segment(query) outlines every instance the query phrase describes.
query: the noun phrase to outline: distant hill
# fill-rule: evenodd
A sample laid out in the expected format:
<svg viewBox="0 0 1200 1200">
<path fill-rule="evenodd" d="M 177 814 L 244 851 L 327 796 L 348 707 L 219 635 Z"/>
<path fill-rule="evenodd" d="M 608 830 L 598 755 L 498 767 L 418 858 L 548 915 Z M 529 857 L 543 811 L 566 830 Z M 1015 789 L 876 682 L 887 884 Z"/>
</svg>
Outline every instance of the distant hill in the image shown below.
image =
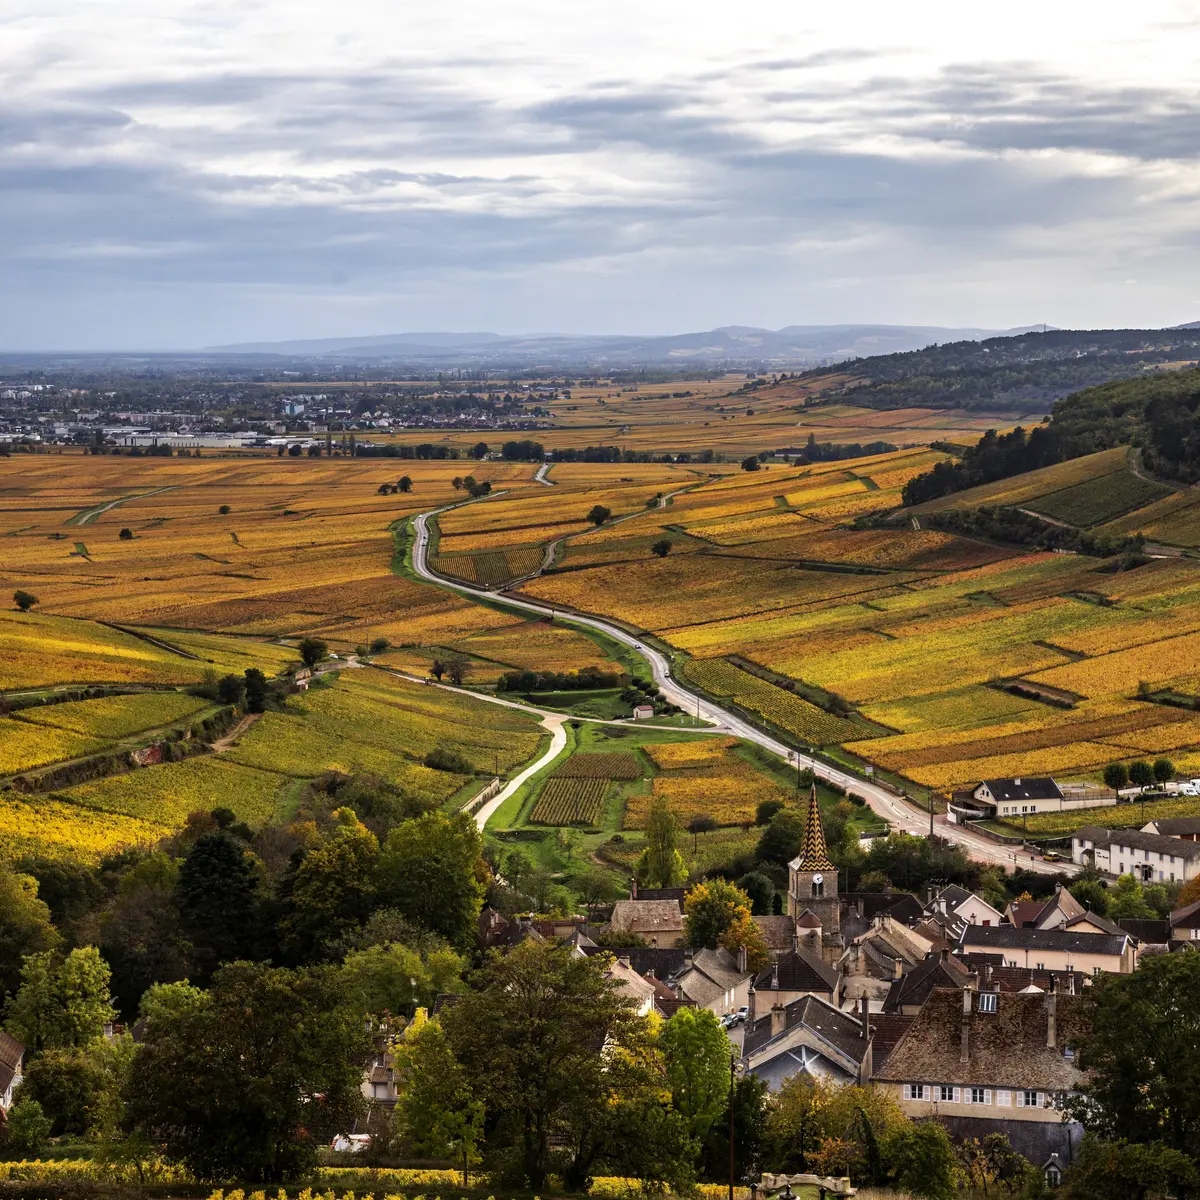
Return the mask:
<svg viewBox="0 0 1200 1200">
<path fill-rule="evenodd" d="M 510 337 L 491 333 L 420 332 L 360 337 L 245 343 L 209 347 L 201 353 L 224 356 L 328 359 L 434 365 L 439 367 L 506 366 L 612 370 L 642 366 L 679 367 L 732 366 L 770 368 L 810 366 L 849 358 L 917 350 L 935 343 L 994 337 L 999 330 L 916 326 L 842 324 L 838 325 L 792 325 L 776 331 L 744 326 L 727 326 L 704 332 L 649 337 L 540 334 Z"/>
<path fill-rule="evenodd" d="M 827 371 L 837 377 L 820 395 L 842 402 L 879 409 L 919 407 L 1045 412 L 1053 401 L 1088 386 L 1141 375 L 1158 366 L 1200 360 L 1200 323 L 1169 330 L 1051 330 L 977 340 L 965 339 L 915 350 L 841 362 Z M 809 372 L 813 379 L 826 372 Z"/>
</svg>

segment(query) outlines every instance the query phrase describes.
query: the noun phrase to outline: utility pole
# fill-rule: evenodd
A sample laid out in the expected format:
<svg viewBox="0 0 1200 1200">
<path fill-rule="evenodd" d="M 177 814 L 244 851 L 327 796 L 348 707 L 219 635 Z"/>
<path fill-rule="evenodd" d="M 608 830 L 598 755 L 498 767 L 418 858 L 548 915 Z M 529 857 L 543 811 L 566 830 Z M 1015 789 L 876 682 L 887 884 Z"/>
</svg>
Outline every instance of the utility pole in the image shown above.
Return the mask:
<svg viewBox="0 0 1200 1200">
<path fill-rule="evenodd" d="M 735 1051 L 730 1058 L 729 1115 L 729 1185 L 728 1200 L 734 1200 L 735 1170 L 735 1148 L 734 1133 L 735 1129 L 734 1114 L 735 1081 L 738 1061 Z"/>
</svg>

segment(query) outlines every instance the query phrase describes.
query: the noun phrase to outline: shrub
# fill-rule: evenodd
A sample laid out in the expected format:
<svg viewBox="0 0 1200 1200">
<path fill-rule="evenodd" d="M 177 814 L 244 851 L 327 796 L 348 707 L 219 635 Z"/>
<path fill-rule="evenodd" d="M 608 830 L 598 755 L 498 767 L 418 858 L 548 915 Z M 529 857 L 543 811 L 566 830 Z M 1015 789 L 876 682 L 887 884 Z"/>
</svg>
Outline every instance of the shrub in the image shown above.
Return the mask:
<svg viewBox="0 0 1200 1200">
<path fill-rule="evenodd" d="M 24 590 L 18 590 L 13 593 L 13 600 L 18 609 L 23 612 L 27 612 L 35 605 L 39 603 L 38 597 Z"/>
<path fill-rule="evenodd" d="M 119 540 L 132 540 L 134 535 L 128 527 L 120 529 L 119 536 Z"/>
<path fill-rule="evenodd" d="M 452 773 L 468 775 L 475 773 L 472 765 L 460 752 L 443 748 L 439 748 L 429 752 L 424 759 L 424 765 L 429 768 Z"/>
</svg>

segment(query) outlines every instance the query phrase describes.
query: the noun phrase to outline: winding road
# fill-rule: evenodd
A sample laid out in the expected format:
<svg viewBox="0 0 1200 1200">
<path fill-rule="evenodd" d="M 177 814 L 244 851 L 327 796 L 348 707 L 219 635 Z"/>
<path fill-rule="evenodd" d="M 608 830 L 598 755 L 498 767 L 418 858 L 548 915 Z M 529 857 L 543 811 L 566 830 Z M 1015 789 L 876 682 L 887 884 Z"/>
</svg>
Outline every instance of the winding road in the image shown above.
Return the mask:
<svg viewBox="0 0 1200 1200">
<path fill-rule="evenodd" d="M 590 627 L 634 650 L 649 664 L 655 682 L 669 701 L 709 724 L 713 731 L 728 734 L 760 746 L 791 765 L 809 768 L 819 777 L 863 795 L 874 812 L 888 821 L 893 829 L 922 836 L 930 831 L 929 813 L 916 808 L 886 790 L 794 750 L 743 719 L 684 687 L 671 673 L 671 663 L 664 654 L 642 641 L 639 637 L 601 618 L 506 594 L 501 603 L 507 607 L 544 616 L 557 616 L 575 625 Z M 945 820 L 944 814 L 936 814 L 934 821 L 935 833 L 961 846 L 974 860 L 1010 867 L 1018 866 L 1044 873 L 1073 873 L 1078 869 L 1069 863 L 1049 864 L 1025 851 L 1017 852 Z M 413 516 L 412 569 L 428 582 L 470 598 L 486 599 L 491 604 L 498 603 L 494 592 L 435 574 L 428 565 L 429 520 L 448 510 L 469 503 L 487 502 L 488 496 L 443 507 Z M 521 782 L 547 759 L 542 759 L 517 777 Z M 500 794 L 506 797 L 520 784 L 515 780 Z"/>
</svg>

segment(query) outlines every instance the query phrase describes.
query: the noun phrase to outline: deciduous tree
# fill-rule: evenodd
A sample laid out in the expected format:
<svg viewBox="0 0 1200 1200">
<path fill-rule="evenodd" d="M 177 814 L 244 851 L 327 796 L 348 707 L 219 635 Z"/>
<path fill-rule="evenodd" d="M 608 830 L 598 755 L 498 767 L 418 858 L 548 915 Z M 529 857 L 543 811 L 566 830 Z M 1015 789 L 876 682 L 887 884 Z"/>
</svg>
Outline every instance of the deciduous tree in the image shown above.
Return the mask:
<svg viewBox="0 0 1200 1200">
<path fill-rule="evenodd" d="M 301 640 L 297 647 L 305 666 L 311 669 L 326 657 L 328 650 L 327 644 L 321 639 L 309 637 Z"/>
<path fill-rule="evenodd" d="M 0 995 L 16 993 L 21 981 L 21 964 L 25 956 L 52 949 L 58 945 L 60 938 L 52 923 L 49 908 L 38 896 L 38 882 L 31 876 L 16 873 L 4 864 L 0 864 Z"/>
<path fill-rule="evenodd" d="M 85 1047 L 103 1037 L 105 1024 L 113 1020 L 116 1014 L 110 1003 L 110 969 L 94 946 L 76 948 L 62 958 L 54 950 L 31 955 L 23 961 L 20 988 L 9 1006 L 7 1029 L 31 1051 L 50 1049 L 73 1049 Z"/>
<path fill-rule="evenodd" d="M 1160 1142 L 1173 1149 L 1193 1156 L 1200 1145 L 1200 1013 L 1194 998 L 1200 994 L 1200 954 L 1146 956 L 1134 974 L 1100 974 L 1084 994 L 1083 1032 L 1078 1041 L 1079 1064 L 1085 1075 L 1078 1099 L 1069 1101 L 1066 1109 L 1102 1138 L 1148 1144 Z"/>
<path fill-rule="evenodd" d="M 482 861 L 482 840 L 474 821 L 468 814 L 460 813 L 448 818 L 440 812 L 432 812 L 400 824 L 390 832 L 379 862 L 378 889 L 380 902 L 395 909 L 409 919 L 445 938 L 452 945 L 464 949 L 472 944 L 484 892 L 483 881 L 486 869 Z"/>
<path fill-rule="evenodd" d="M 567 1185 L 576 1187 L 602 1148 L 598 1123 L 604 1122 L 615 1088 L 614 1071 L 623 1072 L 627 1061 L 641 1059 L 637 1041 L 645 1036 L 645 1026 L 613 982 L 605 978 L 602 958 L 574 958 L 568 949 L 527 940 L 504 956 L 492 956 L 474 981 L 475 987 L 441 1017 L 454 1057 L 461 1063 L 501 1136 L 516 1149 L 518 1173 L 535 1193 L 544 1187 L 551 1165 L 550 1136 L 562 1137 L 572 1148 L 572 1160 L 565 1170 Z"/>
<path fill-rule="evenodd" d="M 687 867 L 677 847 L 679 829 L 664 797 L 652 797 L 646 826 L 645 847 L 635 866 L 635 873 L 639 883 L 651 888 L 677 887 L 687 878 Z"/>
<path fill-rule="evenodd" d="M 143 1043 L 135 1059 L 126 1093 L 126 1129 L 164 1148 L 168 1159 L 183 1163 L 199 1180 L 234 1179 L 257 1183 L 279 1183 L 303 1174 L 315 1163 L 317 1151 L 335 1133 L 350 1129 L 364 1107 L 361 1091 L 362 1072 L 373 1050 L 359 1014 L 347 1003 L 332 967 L 293 971 L 240 962 L 215 974 L 210 991 L 197 997 L 180 992 L 164 1005 L 152 997 Z"/>
<path fill-rule="evenodd" d="M 701 1008 L 681 1008 L 663 1025 L 659 1040 L 666 1068 L 666 1077 L 675 1109 L 683 1115 L 693 1136 L 703 1142 L 717 1117 L 726 1108 L 731 1079 L 731 1043 L 712 1010 Z"/>
</svg>

